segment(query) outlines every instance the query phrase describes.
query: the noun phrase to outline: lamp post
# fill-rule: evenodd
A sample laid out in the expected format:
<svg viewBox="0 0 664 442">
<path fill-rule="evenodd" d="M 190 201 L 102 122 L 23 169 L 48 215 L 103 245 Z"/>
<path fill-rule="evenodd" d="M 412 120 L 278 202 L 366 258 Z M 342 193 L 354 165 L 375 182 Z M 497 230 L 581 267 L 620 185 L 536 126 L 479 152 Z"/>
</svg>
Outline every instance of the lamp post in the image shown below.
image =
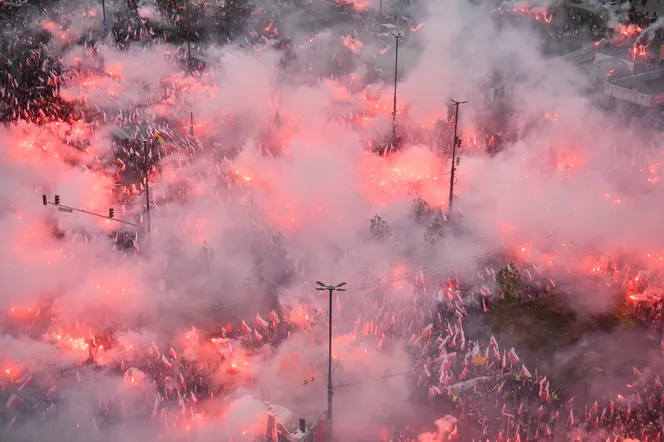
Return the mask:
<svg viewBox="0 0 664 442">
<path fill-rule="evenodd" d="M 107 20 L 106 17 L 105 0 L 102 0 L 102 10 L 103 26 L 105 30 L 108 26 Z"/>
<path fill-rule="evenodd" d="M 461 101 L 451 100 L 451 101 L 455 107 L 454 128 L 454 135 L 452 156 L 451 169 L 450 185 L 449 202 L 449 215 L 452 216 L 453 203 L 454 195 L 453 190 L 455 178 L 456 165 L 456 149 L 461 146 L 461 141 L 457 135 L 458 124 L 459 106 L 462 104 L 468 103 L 468 101 Z"/>
<path fill-rule="evenodd" d="M 332 412 L 333 408 L 332 398 L 333 396 L 332 371 L 332 333 L 333 329 L 332 327 L 333 291 L 343 291 L 347 290 L 340 287 L 346 286 L 346 282 L 339 283 L 335 286 L 329 286 L 317 280 L 316 283 L 319 287 L 316 288 L 317 291 L 329 291 L 329 338 L 328 342 L 329 346 L 328 373 L 328 408 L 327 412 L 328 418 L 328 425 L 327 442 L 332 442 L 333 438 Z"/>
<path fill-rule="evenodd" d="M 392 134 L 392 139 L 393 145 L 396 141 L 396 127 L 397 105 L 397 86 L 398 66 L 398 62 L 399 40 L 405 35 L 400 31 L 398 32 L 392 32 L 391 34 L 396 40 L 395 60 L 394 79 L 394 86 L 393 109 Z"/>
</svg>

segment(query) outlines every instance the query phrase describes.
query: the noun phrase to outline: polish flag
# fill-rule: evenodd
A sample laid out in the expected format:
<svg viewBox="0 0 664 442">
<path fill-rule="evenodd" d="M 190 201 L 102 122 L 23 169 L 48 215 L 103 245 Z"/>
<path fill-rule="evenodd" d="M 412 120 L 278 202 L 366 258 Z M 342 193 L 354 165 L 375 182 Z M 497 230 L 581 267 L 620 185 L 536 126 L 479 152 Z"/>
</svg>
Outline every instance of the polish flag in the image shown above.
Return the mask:
<svg viewBox="0 0 664 442">
<path fill-rule="evenodd" d="M 198 400 L 197 399 L 193 392 L 191 394 L 191 400 L 194 402 L 192 403 L 197 403 Z"/>
<path fill-rule="evenodd" d="M 486 314 L 486 312 L 490 312 L 489 308 L 488 308 L 484 299 L 482 299 L 482 304 L 483 310 Z"/>
<path fill-rule="evenodd" d="M 16 423 L 16 416 L 14 416 L 8 425 L 5 429 L 5 431 L 9 431 L 12 427 L 13 428 Z"/>
<path fill-rule="evenodd" d="M 242 321 L 241 328 L 244 331 L 248 334 L 250 334 L 252 333 L 252 329 L 247 325 L 245 321 Z"/>
<path fill-rule="evenodd" d="M 431 335 L 433 331 L 433 324 L 429 324 L 423 329 L 419 337 L 419 339 L 424 339 L 430 336 L 432 336 Z"/>
<path fill-rule="evenodd" d="M 170 354 L 173 359 L 177 359 L 177 354 L 175 350 L 171 347 L 170 350 Z"/>
<path fill-rule="evenodd" d="M 458 437 L 457 425 L 455 424 L 453 431 L 449 434 L 448 439 L 454 439 Z"/>
<path fill-rule="evenodd" d="M 514 365 L 515 365 L 519 362 L 519 358 L 516 353 L 514 347 L 512 347 L 509 352 L 508 354 L 508 358 L 510 362 Z"/>
<path fill-rule="evenodd" d="M 11 394 L 11 395 L 6 403 L 6 407 L 7 409 L 11 409 L 13 408 L 21 402 L 21 399 L 15 394 Z"/>
<path fill-rule="evenodd" d="M 497 342 L 494 336 L 492 335 L 490 339 L 490 344 L 493 348 L 493 350 L 497 353 L 499 353 L 499 347 Z"/>
<path fill-rule="evenodd" d="M 520 372 L 522 376 L 523 376 L 527 379 L 530 379 L 532 376 L 530 372 L 528 370 L 525 365 L 522 365 Z"/>
<path fill-rule="evenodd" d="M 633 366 L 633 372 L 634 376 L 641 376 L 642 374 L 637 368 Z"/>
<path fill-rule="evenodd" d="M 165 355 L 162 355 L 161 358 L 162 361 L 165 366 L 169 368 L 172 367 L 172 363 L 167 359 Z"/>
<path fill-rule="evenodd" d="M 276 325 L 280 324 L 280 320 L 278 315 L 275 310 L 273 310 L 269 313 L 268 318 L 269 319 L 270 319 L 274 325 Z"/>
<path fill-rule="evenodd" d="M 662 389 L 663 385 L 658 375 L 655 379 L 655 384 L 656 388 L 661 389 Z"/>
<path fill-rule="evenodd" d="M 47 393 L 47 399 L 50 399 L 55 395 L 56 391 L 56 387 L 54 386 L 52 386 Z"/>
<path fill-rule="evenodd" d="M 32 375 L 28 375 L 24 382 L 21 385 L 18 389 L 19 392 L 23 391 L 26 388 L 34 382 L 34 378 Z"/>
<path fill-rule="evenodd" d="M 257 327 L 257 328 L 261 328 L 266 329 L 269 327 L 269 323 L 266 321 L 257 313 L 255 319 Z"/>
<path fill-rule="evenodd" d="M 261 342 L 262 342 L 263 338 L 263 336 L 256 330 L 254 330 L 254 335 L 257 340 Z"/>
</svg>

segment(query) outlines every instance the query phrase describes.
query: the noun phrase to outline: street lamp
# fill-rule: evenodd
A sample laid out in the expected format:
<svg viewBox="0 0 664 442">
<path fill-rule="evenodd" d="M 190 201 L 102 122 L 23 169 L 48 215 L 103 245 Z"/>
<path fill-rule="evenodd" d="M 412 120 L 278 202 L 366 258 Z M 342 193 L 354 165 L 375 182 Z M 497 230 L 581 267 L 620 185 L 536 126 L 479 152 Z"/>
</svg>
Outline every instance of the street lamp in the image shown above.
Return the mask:
<svg viewBox="0 0 664 442">
<path fill-rule="evenodd" d="M 400 39 L 404 36 L 404 33 L 400 31 L 396 32 L 391 32 L 391 34 L 396 40 L 395 60 L 394 79 L 394 86 L 393 109 L 392 136 L 392 141 L 394 145 L 396 142 L 396 127 L 397 105 L 397 87 L 398 65 L 398 59 L 399 43 Z"/>
<path fill-rule="evenodd" d="M 454 195 L 453 190 L 455 178 L 455 173 L 457 164 L 456 151 L 457 147 L 461 147 L 461 139 L 457 135 L 458 122 L 459 110 L 459 106 L 462 104 L 468 103 L 468 101 L 462 101 L 450 100 L 455 107 L 454 128 L 454 135 L 452 156 L 451 169 L 450 187 L 449 202 L 449 215 L 452 216 L 453 203 Z"/>
<path fill-rule="evenodd" d="M 329 338 L 328 342 L 329 346 L 328 373 L 328 427 L 327 442 L 332 442 L 333 427 L 332 424 L 332 407 L 333 409 L 332 400 L 333 395 L 332 372 L 332 324 L 333 294 L 334 291 L 345 291 L 346 289 L 340 287 L 346 286 L 346 282 L 339 283 L 335 286 L 329 286 L 317 280 L 316 283 L 319 287 L 316 288 L 317 291 L 329 291 Z"/>
</svg>

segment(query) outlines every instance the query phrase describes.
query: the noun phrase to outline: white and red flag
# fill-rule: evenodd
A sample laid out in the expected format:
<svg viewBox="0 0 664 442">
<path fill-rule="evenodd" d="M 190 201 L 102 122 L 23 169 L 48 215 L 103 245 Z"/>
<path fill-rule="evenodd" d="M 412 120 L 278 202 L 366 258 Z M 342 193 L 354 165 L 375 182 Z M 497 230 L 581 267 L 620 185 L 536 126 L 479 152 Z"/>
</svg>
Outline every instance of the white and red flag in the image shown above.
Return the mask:
<svg viewBox="0 0 664 442">
<path fill-rule="evenodd" d="M 6 403 L 6 407 L 7 409 L 11 409 L 18 405 L 21 401 L 21 399 L 15 394 L 11 394 L 7 402 Z"/>
<path fill-rule="evenodd" d="M 267 329 L 269 326 L 269 325 L 268 321 L 264 320 L 257 312 L 257 314 L 255 318 L 257 328 Z"/>
<path fill-rule="evenodd" d="M 515 365 L 519 362 L 519 358 L 515 351 L 514 347 L 513 347 L 509 350 L 508 354 L 508 358 L 511 364 Z"/>
<path fill-rule="evenodd" d="M 274 325 L 276 325 L 280 324 L 280 319 L 278 315 L 275 310 L 272 310 L 268 315 L 268 319 L 270 319 Z"/>
</svg>

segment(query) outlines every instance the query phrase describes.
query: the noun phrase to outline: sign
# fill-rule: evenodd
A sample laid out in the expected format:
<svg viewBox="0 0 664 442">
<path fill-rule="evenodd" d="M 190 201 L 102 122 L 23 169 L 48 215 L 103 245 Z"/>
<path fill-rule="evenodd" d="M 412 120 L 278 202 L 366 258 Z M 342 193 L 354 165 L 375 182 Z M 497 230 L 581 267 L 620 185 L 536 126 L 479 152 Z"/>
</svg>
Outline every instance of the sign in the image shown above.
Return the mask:
<svg viewBox="0 0 664 442">
<path fill-rule="evenodd" d="M 474 356 L 471 361 L 472 364 L 476 366 L 481 366 L 485 365 L 488 361 L 488 359 L 487 357 L 479 356 Z"/>
<path fill-rule="evenodd" d="M 641 93 L 636 90 L 615 85 L 607 82 L 605 85 L 605 92 L 606 94 L 615 98 L 627 101 L 646 107 L 653 107 L 653 97 L 649 95 Z"/>
<path fill-rule="evenodd" d="M 62 212 L 73 213 L 73 209 L 72 208 L 64 207 L 58 207 L 58 210 Z"/>
</svg>

